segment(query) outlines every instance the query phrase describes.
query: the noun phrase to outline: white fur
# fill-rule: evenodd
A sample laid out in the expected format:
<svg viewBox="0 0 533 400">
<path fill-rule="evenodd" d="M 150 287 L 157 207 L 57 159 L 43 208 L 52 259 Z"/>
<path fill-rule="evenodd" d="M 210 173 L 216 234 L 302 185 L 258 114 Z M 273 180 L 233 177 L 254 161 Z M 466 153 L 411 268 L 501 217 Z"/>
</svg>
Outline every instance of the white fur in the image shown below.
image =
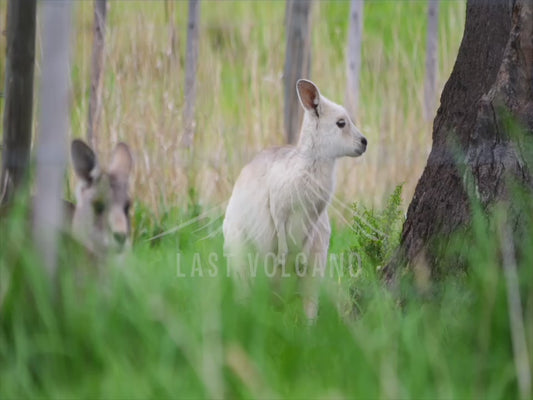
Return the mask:
<svg viewBox="0 0 533 400">
<path fill-rule="evenodd" d="M 344 108 L 320 95 L 317 87 L 310 81 L 298 80 L 297 91 L 305 111 L 298 146 L 285 146 L 262 151 L 242 170 L 235 184 L 226 212 L 223 228 L 226 253 L 230 264 L 241 274 L 247 275 L 246 266 L 250 251 L 265 255 L 269 253 L 277 254 L 277 264 L 284 265 L 287 259 L 293 260 L 298 253 L 307 259 L 308 269 L 303 279 L 304 307 L 308 318 L 315 319 L 317 312 L 317 293 L 315 276 L 323 274 L 326 265 L 331 229 L 326 209 L 333 191 L 336 159 L 345 156 L 357 157 L 366 150 L 366 140 L 352 122 Z M 341 129 L 337 124 L 344 120 L 345 126 Z"/>
</svg>

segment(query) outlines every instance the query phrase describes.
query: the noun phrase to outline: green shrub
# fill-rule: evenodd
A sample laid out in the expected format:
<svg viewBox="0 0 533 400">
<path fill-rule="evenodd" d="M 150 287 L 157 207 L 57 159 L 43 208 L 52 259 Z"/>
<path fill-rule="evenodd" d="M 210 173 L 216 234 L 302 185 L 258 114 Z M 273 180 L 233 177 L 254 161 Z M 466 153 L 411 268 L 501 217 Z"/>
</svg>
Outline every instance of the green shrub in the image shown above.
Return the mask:
<svg viewBox="0 0 533 400">
<path fill-rule="evenodd" d="M 382 266 L 388 261 L 399 242 L 401 230 L 404 219 L 401 204 L 402 185 L 398 185 L 388 199 L 384 209 L 378 211 L 373 208 L 367 208 L 356 203 L 352 205 L 353 213 L 353 221 L 352 225 L 353 235 L 353 244 L 351 251 L 357 254 L 361 257 L 361 261 L 363 269 L 374 270 Z"/>
</svg>

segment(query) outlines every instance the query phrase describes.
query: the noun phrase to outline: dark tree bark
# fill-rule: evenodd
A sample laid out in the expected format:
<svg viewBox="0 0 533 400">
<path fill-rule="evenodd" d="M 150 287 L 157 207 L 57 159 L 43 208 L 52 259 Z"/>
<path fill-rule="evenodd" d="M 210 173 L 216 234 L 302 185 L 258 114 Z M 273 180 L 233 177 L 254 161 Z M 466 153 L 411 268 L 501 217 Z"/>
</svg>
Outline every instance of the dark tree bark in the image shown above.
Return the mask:
<svg viewBox="0 0 533 400">
<path fill-rule="evenodd" d="M 5 80 L 5 100 L 3 122 L 3 141 L 2 168 L 0 184 L 0 203 L 4 204 L 8 202 L 16 189 L 20 187 L 28 175 L 32 125 L 34 60 L 35 54 L 36 0 L 10 0 L 8 4 L 7 17 L 7 46 Z"/>
<path fill-rule="evenodd" d="M 311 40 L 310 33 L 310 19 L 312 2 L 305 0 L 287 0 L 286 7 L 286 51 L 284 71 L 284 120 L 287 142 L 293 144 L 298 140 L 298 136 L 299 130 L 303 116 L 303 111 L 299 104 L 296 89 L 296 82 L 301 78 L 309 78 L 310 68 L 310 44 Z"/>
<path fill-rule="evenodd" d="M 392 281 L 399 267 L 415 264 L 421 256 L 435 278 L 446 268 L 439 256 L 448 245 L 450 233 L 468 225 L 470 218 L 469 194 L 476 196 L 483 208 L 487 211 L 495 202 L 509 198 L 509 178 L 513 178 L 531 189 L 532 184 L 529 168 L 533 161 L 533 0 L 499 1 L 469 0 L 467 4 L 465 31 L 453 71 L 442 93 L 441 102 L 433 127 L 433 145 L 424 172 L 417 185 L 403 228 L 400 246 L 392 261 L 384 269 L 385 278 Z M 519 137 L 512 135 L 509 117 L 522 127 Z M 519 226 L 517 221 L 510 221 L 511 226 Z"/>
<path fill-rule="evenodd" d="M 97 138 L 96 133 L 98 129 L 99 116 L 101 111 L 101 103 L 102 81 L 104 58 L 106 22 L 107 8 L 107 0 L 94 0 L 93 44 L 91 72 L 91 89 L 90 98 L 88 119 L 87 140 L 93 149 L 97 149 Z"/>
</svg>

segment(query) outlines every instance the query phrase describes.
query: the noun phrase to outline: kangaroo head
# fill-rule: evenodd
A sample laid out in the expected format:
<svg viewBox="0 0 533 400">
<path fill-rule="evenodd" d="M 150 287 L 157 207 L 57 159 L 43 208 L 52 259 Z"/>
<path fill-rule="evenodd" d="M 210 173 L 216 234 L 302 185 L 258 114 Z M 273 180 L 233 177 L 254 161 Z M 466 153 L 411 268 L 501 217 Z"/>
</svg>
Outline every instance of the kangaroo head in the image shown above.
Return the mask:
<svg viewBox="0 0 533 400">
<path fill-rule="evenodd" d="M 297 91 L 300 102 L 305 111 L 300 136 L 299 146 L 312 151 L 317 157 L 336 158 L 345 156 L 356 157 L 364 153 L 367 146 L 367 140 L 352 122 L 345 108 L 329 100 L 321 95 L 316 85 L 309 80 L 301 79 L 297 81 Z"/>
<path fill-rule="evenodd" d="M 73 164 L 76 174 L 80 181 L 76 192 L 77 202 L 73 216 L 72 229 L 75 237 L 96 254 L 102 255 L 108 252 L 120 252 L 124 250 L 129 240 L 130 228 L 130 220 L 129 216 L 130 200 L 128 192 L 129 180 L 133 165 L 132 157 L 128 146 L 124 143 L 117 144 L 112 153 L 110 165 L 106 170 L 100 168 L 95 154 L 91 148 L 81 140 L 74 140 L 71 145 L 71 153 Z"/>
</svg>

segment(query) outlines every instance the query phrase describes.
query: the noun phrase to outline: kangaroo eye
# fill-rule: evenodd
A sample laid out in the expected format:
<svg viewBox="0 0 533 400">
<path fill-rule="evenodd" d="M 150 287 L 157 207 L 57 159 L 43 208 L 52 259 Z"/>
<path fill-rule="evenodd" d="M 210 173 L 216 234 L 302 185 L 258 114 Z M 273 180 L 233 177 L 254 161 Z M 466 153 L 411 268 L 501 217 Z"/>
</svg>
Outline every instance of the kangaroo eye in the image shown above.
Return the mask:
<svg viewBox="0 0 533 400">
<path fill-rule="evenodd" d="M 346 123 L 344 119 L 341 119 L 337 121 L 336 125 L 340 128 L 344 128 L 346 124 Z"/>
<path fill-rule="evenodd" d="M 97 215 L 101 215 L 104 211 L 105 209 L 105 205 L 103 201 L 98 200 L 93 202 L 93 207 L 94 211 Z"/>
<path fill-rule="evenodd" d="M 131 204 L 130 201 L 127 201 L 124 206 L 124 212 L 127 216 L 129 213 L 130 208 Z"/>
</svg>

